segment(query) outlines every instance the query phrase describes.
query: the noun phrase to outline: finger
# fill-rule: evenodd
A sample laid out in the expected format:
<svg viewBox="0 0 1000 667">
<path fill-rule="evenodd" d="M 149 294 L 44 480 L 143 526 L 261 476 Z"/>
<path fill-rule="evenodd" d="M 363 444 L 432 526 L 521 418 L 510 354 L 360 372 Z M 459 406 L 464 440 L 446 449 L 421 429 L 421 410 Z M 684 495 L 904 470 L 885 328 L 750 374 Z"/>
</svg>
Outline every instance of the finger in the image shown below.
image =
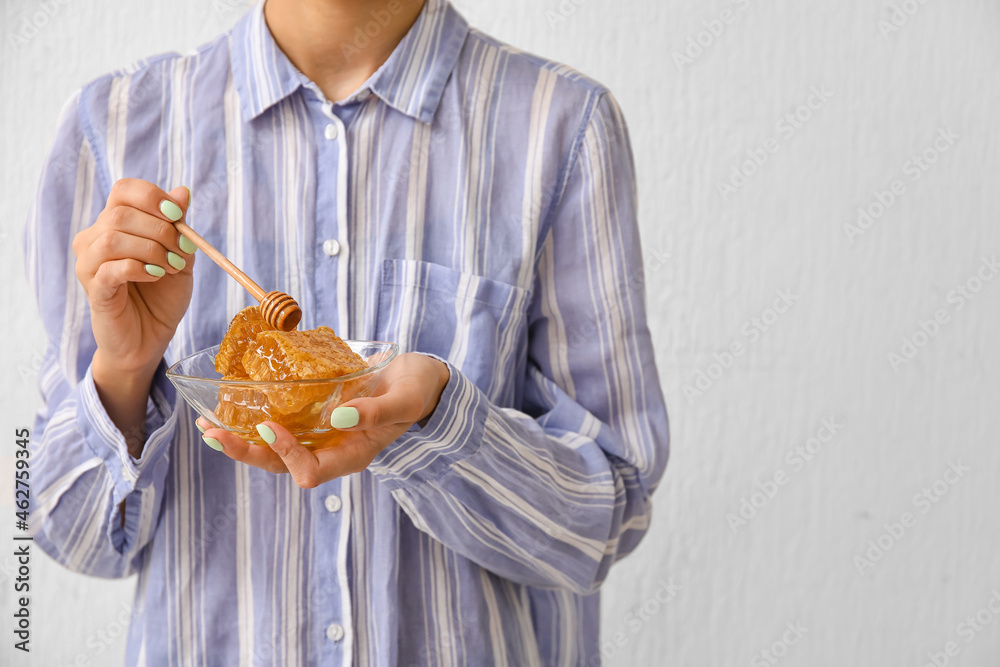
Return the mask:
<svg viewBox="0 0 1000 667">
<path fill-rule="evenodd" d="M 143 263 L 163 269 L 163 273 L 172 275 L 186 270 L 190 272 L 191 258 L 186 259 L 178 253 L 163 246 L 159 241 L 117 230 L 105 232 L 96 238 L 89 248 L 84 251 L 78 259 L 79 271 L 85 276 L 95 274 L 104 262 L 121 259 L 136 259 Z"/>
<path fill-rule="evenodd" d="M 150 238 L 159 242 L 171 251 L 187 256 L 194 254 L 197 249 L 193 243 L 182 235 L 162 213 L 150 213 L 137 206 L 121 202 L 122 197 L 117 194 L 110 198 L 106 207 L 94 224 L 80 231 L 74 236 L 72 246 L 74 254 L 79 258 L 95 239 L 110 228 Z M 170 196 L 186 207 L 190 200 L 190 192 L 186 187 L 182 186 L 171 191 Z M 120 185 L 119 190 L 126 186 Z"/>
<path fill-rule="evenodd" d="M 370 430 L 344 433 L 333 443 L 315 451 L 315 455 L 319 461 L 326 479 L 331 479 L 362 471 L 368 467 L 377 453 L 383 449 L 387 443 L 384 439 L 384 433 Z M 397 426 L 401 433 L 406 429 Z M 392 437 L 389 441 L 396 439 Z"/>
<path fill-rule="evenodd" d="M 160 279 L 155 266 L 146 264 L 138 260 L 129 258 L 109 261 L 101 265 L 91 280 L 85 283 L 87 294 L 91 304 L 95 306 L 106 300 L 110 299 L 121 286 L 130 282 L 154 282 Z"/>
<path fill-rule="evenodd" d="M 335 409 L 331 416 L 331 426 L 338 429 L 355 431 L 377 428 L 397 424 L 411 424 L 419 420 L 425 403 L 424 398 L 414 391 L 410 383 L 398 382 L 391 385 L 386 393 L 377 396 L 354 399 Z"/>
<path fill-rule="evenodd" d="M 287 469 L 280 457 L 268 448 L 251 444 L 234 434 L 224 429 L 209 426 L 205 431 L 203 438 L 211 447 L 212 443 L 208 440 L 213 440 L 222 447 L 222 452 L 231 459 L 274 473 L 288 473 Z"/>
<path fill-rule="evenodd" d="M 325 481 L 320 464 L 314 453 L 305 447 L 286 429 L 276 422 L 266 421 L 257 426 L 257 430 L 273 452 L 279 456 L 296 483 L 303 488 L 314 488 Z"/>
<path fill-rule="evenodd" d="M 190 223 L 187 219 L 187 215 L 190 210 L 191 204 L 191 190 L 186 186 L 181 186 L 170 191 L 169 195 L 179 201 L 184 202 L 185 210 L 185 216 L 184 221 L 190 228 Z M 178 231 L 177 236 L 178 245 L 182 252 L 192 255 L 197 251 L 197 247 L 194 242 L 189 238 Z"/>
<path fill-rule="evenodd" d="M 100 235 L 109 231 L 119 231 L 158 242 L 169 250 L 188 256 L 193 255 L 196 249 L 177 229 L 174 224 L 154 215 L 133 207 L 123 205 L 105 209 L 86 235 L 82 231 L 78 236 L 80 240 L 75 239 L 75 252 L 80 255 L 80 245 L 84 249 Z"/>
<path fill-rule="evenodd" d="M 175 188 L 169 194 L 157 186 L 147 181 L 139 179 L 126 178 L 117 180 L 113 185 L 107 201 L 106 208 L 110 209 L 120 206 L 126 206 L 140 210 L 170 222 L 175 222 L 181 219 L 189 204 L 188 191 L 184 188 Z"/>
</svg>

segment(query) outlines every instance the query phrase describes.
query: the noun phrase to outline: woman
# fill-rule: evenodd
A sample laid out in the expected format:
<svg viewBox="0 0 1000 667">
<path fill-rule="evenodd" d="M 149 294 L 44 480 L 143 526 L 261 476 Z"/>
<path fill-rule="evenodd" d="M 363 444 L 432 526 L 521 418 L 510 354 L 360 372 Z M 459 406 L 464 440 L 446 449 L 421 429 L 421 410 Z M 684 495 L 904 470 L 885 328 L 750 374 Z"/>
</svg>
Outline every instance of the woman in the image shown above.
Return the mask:
<svg viewBox="0 0 1000 667">
<path fill-rule="evenodd" d="M 41 376 L 46 405 L 36 424 L 34 464 L 38 545 L 72 570 L 112 578 L 139 572 L 127 664 L 172 665 L 597 664 L 598 589 L 612 563 L 633 549 L 649 525 L 650 498 L 667 462 L 667 424 L 646 323 L 631 155 L 623 118 L 610 92 L 569 68 L 524 54 L 470 28 L 445 0 L 269 0 L 250 11 L 232 31 L 189 55 L 166 54 L 89 83 L 68 104 L 47 162 L 26 237 L 31 278 L 52 344 Z M 272 421 L 258 427 L 270 448 L 250 446 L 231 433 L 198 423 L 164 378 L 165 367 L 176 359 L 219 342 L 232 315 L 252 301 L 241 287 L 196 253 L 171 224 L 182 218 L 261 284 L 293 295 L 305 312 L 301 328 L 330 325 L 343 337 L 398 341 L 404 353 L 388 367 L 384 392 L 337 409 L 332 424 L 348 433 L 342 446 L 312 454 Z"/>
</svg>

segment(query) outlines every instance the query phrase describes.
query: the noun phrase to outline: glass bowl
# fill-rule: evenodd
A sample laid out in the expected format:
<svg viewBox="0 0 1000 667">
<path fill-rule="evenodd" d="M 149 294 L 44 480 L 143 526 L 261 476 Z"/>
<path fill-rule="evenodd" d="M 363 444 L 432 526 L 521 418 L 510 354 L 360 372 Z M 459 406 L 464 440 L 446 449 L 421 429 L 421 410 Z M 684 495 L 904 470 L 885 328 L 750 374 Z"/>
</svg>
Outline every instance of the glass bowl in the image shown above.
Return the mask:
<svg viewBox="0 0 1000 667">
<path fill-rule="evenodd" d="M 225 380 L 215 369 L 215 356 L 219 349 L 218 345 L 197 352 L 173 364 L 166 372 L 168 378 L 188 404 L 217 427 L 223 428 L 254 444 L 266 446 L 255 426 L 264 421 L 276 422 L 287 428 L 306 448 L 319 449 L 334 446 L 341 432 L 330 425 L 330 417 L 336 407 L 352 399 L 370 395 L 376 386 L 378 375 L 398 354 L 398 346 L 392 342 L 345 340 L 346 345 L 370 364 L 367 369 L 335 378 L 323 379 L 273 381 Z"/>
</svg>

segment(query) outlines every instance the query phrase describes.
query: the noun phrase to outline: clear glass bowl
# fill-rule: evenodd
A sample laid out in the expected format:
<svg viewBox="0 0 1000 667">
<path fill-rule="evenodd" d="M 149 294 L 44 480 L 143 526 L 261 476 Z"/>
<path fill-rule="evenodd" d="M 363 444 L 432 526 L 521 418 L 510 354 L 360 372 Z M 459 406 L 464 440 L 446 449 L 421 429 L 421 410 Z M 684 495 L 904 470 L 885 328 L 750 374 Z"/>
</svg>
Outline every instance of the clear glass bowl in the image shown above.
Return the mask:
<svg viewBox="0 0 1000 667">
<path fill-rule="evenodd" d="M 215 369 L 214 363 L 218 345 L 197 352 L 173 364 L 167 371 L 166 375 L 184 399 L 201 415 L 218 427 L 223 428 L 254 444 L 265 445 L 255 426 L 264 421 L 274 421 L 285 427 L 305 446 L 312 449 L 320 449 L 336 445 L 337 437 L 342 433 L 330 426 L 330 415 L 336 407 L 351 399 L 370 395 L 375 388 L 380 371 L 387 366 L 398 353 L 398 345 L 389 342 L 345 340 L 346 344 L 370 364 L 367 369 L 339 377 L 326 379 L 273 381 L 225 380 Z"/>
</svg>

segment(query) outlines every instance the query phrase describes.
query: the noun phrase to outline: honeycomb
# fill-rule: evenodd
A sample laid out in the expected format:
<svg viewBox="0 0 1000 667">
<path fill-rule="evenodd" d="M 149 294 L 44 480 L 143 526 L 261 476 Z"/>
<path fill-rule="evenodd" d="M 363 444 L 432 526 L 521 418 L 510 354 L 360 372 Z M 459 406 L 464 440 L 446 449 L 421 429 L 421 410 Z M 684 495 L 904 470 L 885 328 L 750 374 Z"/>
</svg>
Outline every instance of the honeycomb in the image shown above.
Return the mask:
<svg viewBox="0 0 1000 667">
<path fill-rule="evenodd" d="M 327 326 L 312 330 L 299 332 L 265 331 L 258 334 L 255 341 L 244 354 L 242 363 L 251 379 L 261 381 L 324 379 L 337 377 L 365 369 L 368 365 L 357 355 Z M 305 384 L 273 387 L 266 389 L 270 404 L 279 414 L 286 415 L 300 412 L 312 403 L 327 400 L 333 388 L 339 391 L 340 385 L 332 387 L 327 384 L 319 383 L 314 385 Z"/>
<path fill-rule="evenodd" d="M 327 326 L 313 330 L 284 332 L 274 329 L 262 317 L 257 307 L 253 306 L 238 313 L 231 322 L 215 360 L 216 369 L 227 380 L 253 380 L 268 382 L 335 378 L 367 368 L 367 363 L 355 353 Z M 329 410 L 343 400 L 368 393 L 367 382 L 355 388 L 355 382 L 290 384 L 260 386 L 224 386 L 220 388 L 216 413 L 219 420 L 231 429 L 256 435 L 255 426 L 265 420 L 277 422 L 294 432 L 308 429 L 329 419 Z"/>
<path fill-rule="evenodd" d="M 245 351 L 254 341 L 259 332 L 276 330 L 261 316 L 258 306 L 252 306 L 242 310 L 233 318 L 221 343 L 215 359 L 215 368 L 217 372 L 232 379 L 248 378 L 242 362 Z"/>
<path fill-rule="evenodd" d="M 227 385 L 219 389 L 219 403 L 216 410 L 216 415 L 221 422 L 227 425 L 230 429 L 254 433 L 256 425 L 263 421 L 277 421 L 290 430 L 309 428 L 317 421 L 316 417 L 323 404 L 310 403 L 297 412 L 283 413 L 276 410 L 268 393 L 252 386 Z"/>
<path fill-rule="evenodd" d="M 365 369 L 368 365 L 344 343 L 330 327 L 322 326 L 315 330 L 286 332 L 274 330 L 260 332 L 256 337 L 255 342 L 248 347 L 242 358 L 242 365 L 251 379 L 262 381 L 271 381 L 291 379 L 320 379 L 337 377 Z"/>
</svg>

